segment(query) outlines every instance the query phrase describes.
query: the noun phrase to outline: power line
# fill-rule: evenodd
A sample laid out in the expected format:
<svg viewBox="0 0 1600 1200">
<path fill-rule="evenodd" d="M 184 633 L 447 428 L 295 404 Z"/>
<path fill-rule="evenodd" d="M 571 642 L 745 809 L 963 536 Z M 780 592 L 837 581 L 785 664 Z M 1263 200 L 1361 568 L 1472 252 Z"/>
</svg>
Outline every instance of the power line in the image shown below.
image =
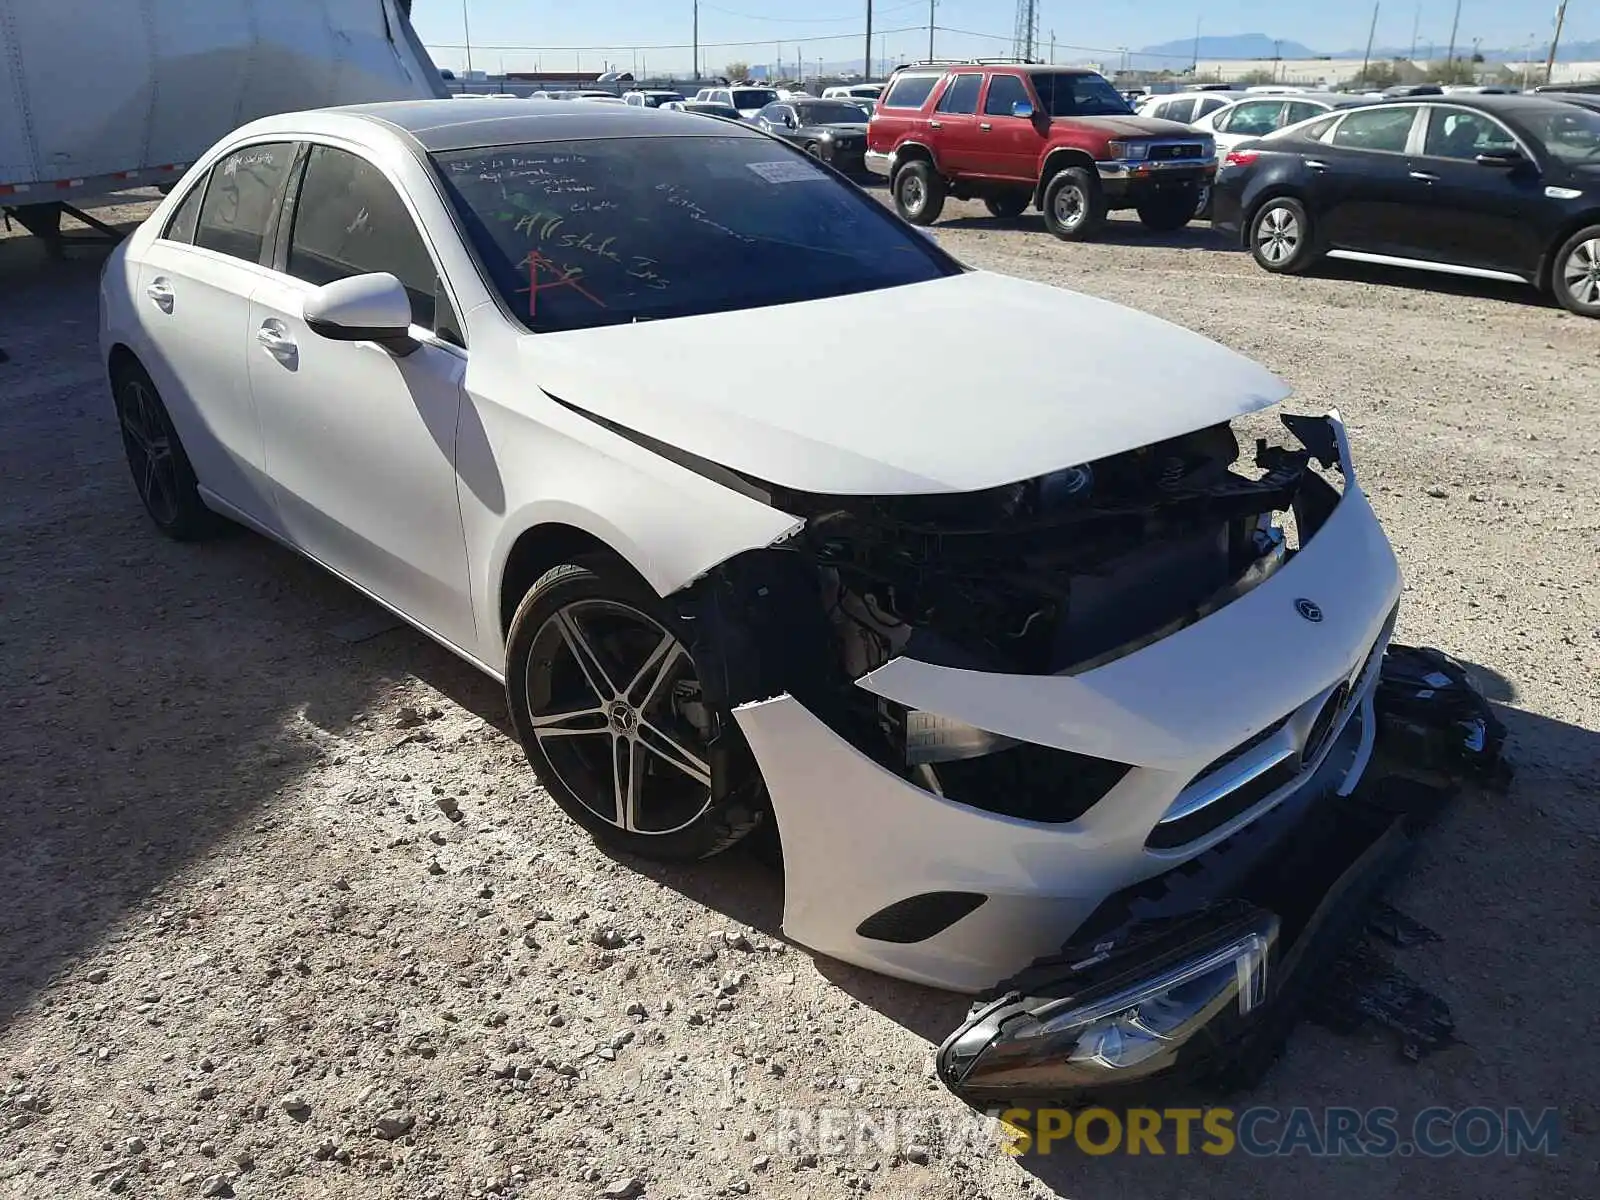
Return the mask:
<svg viewBox="0 0 1600 1200">
<path fill-rule="evenodd" d="M 836 17 L 773 17 L 735 11 L 702 2 L 702 8 L 742 19 L 786 24 L 859 23 L 860 14 Z M 923 0 L 905 0 L 907 2 L 875 10 L 879 17 L 915 7 L 920 8 Z"/>
<path fill-rule="evenodd" d="M 571 53 L 632 49 L 643 51 L 691 49 L 694 43 L 635 45 L 623 42 L 602 44 L 551 46 L 474 43 L 474 50 L 504 52 Z M 735 48 L 753 46 L 766 47 L 772 45 L 771 37 L 741 41 L 699 42 L 701 49 Z M 785 44 L 851 40 L 861 37 L 860 33 L 853 31 L 827 35 L 818 35 L 785 39 Z M 927 25 L 919 25 L 877 30 L 877 34 L 884 35 L 926 31 Z M 425 47 L 431 50 L 460 50 L 464 48 L 461 43 L 429 42 Z"/>
</svg>

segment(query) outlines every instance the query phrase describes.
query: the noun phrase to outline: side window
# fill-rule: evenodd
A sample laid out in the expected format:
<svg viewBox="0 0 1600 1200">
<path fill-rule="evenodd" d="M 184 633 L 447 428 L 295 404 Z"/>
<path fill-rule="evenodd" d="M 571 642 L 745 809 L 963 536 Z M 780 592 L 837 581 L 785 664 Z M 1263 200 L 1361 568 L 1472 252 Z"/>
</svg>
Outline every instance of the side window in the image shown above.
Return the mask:
<svg viewBox="0 0 1600 1200">
<path fill-rule="evenodd" d="M 1287 103 L 1284 121 L 1285 125 L 1298 123 L 1312 118 L 1325 110 L 1316 105 L 1306 102 L 1299 102 L 1291 101 Z"/>
<path fill-rule="evenodd" d="M 248 146 L 227 156 L 212 169 L 200 210 L 193 244 L 249 262 L 259 262 L 268 231 L 272 228 L 283 184 L 296 154 L 294 143 L 272 143 Z"/>
<path fill-rule="evenodd" d="M 1471 111 L 1433 108 L 1430 112 L 1423 154 L 1432 157 L 1472 160 L 1484 153 L 1505 151 L 1516 148 L 1516 142 L 1503 128 L 1489 118 Z"/>
<path fill-rule="evenodd" d="M 1271 132 L 1279 126 L 1279 117 L 1283 108 L 1283 101 L 1257 101 L 1241 103 L 1226 116 L 1225 131 L 1231 134 L 1255 137 Z M 1223 128 L 1221 119 L 1218 128 Z"/>
<path fill-rule="evenodd" d="M 1206 116 L 1220 108 L 1229 101 L 1215 97 L 1209 97 L 1198 100 L 1194 120 Z"/>
<path fill-rule="evenodd" d="M 1380 106 L 1348 113 L 1332 136 L 1332 145 L 1351 149 L 1403 153 L 1406 149 L 1416 110 L 1412 106 L 1399 107 Z"/>
<path fill-rule="evenodd" d="M 1298 135 L 1307 140 L 1322 141 L 1334 124 L 1342 114 L 1335 113 L 1327 116 L 1305 127 Z"/>
<path fill-rule="evenodd" d="M 364 273 L 387 272 L 397 276 L 411 297 L 414 324 L 433 330 L 438 273 L 411 216 L 391 184 L 377 168 L 351 153 L 325 146 L 312 147 L 296 207 L 287 263 L 287 273 L 318 286 Z"/>
<path fill-rule="evenodd" d="M 1014 104 L 1019 103 L 1032 103 L 1027 91 L 1019 77 L 1007 74 L 998 74 L 991 77 L 983 108 L 984 115 L 1011 116 Z"/>
<path fill-rule="evenodd" d="M 954 114 L 975 114 L 983 77 L 981 73 L 973 72 L 965 72 L 953 76 L 936 106 L 936 111 Z"/>
<path fill-rule="evenodd" d="M 202 177 L 189 191 L 180 202 L 169 221 L 163 236 L 168 240 L 187 244 L 193 241 L 198 221 L 202 198 L 205 191 L 206 177 Z"/>
<path fill-rule="evenodd" d="M 897 77 L 887 92 L 882 102 L 883 107 L 894 108 L 920 109 L 932 91 L 941 76 L 928 74 L 922 75 L 904 75 Z"/>
<path fill-rule="evenodd" d="M 1186 124 L 1195 119 L 1195 101 L 1191 99 L 1182 100 L 1169 102 L 1159 115 L 1165 119 Z"/>
</svg>

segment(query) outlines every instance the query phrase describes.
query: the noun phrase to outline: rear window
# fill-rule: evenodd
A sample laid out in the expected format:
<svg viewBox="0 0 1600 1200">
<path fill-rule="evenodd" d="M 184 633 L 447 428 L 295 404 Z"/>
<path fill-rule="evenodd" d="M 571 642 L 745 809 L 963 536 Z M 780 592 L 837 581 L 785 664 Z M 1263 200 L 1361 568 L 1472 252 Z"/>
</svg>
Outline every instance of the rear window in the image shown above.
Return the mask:
<svg viewBox="0 0 1600 1200">
<path fill-rule="evenodd" d="M 889 288 L 956 274 L 962 269 L 925 237 L 900 223 L 880 204 L 800 152 L 765 137 L 708 135 L 525 144 L 435 155 L 451 200 L 493 283 L 514 315 L 531 331 L 556 331 L 772 305 Z"/>
<path fill-rule="evenodd" d="M 920 109 L 927 99 L 941 76 L 936 74 L 924 74 L 920 75 L 901 75 L 895 79 L 880 102 L 880 107 L 897 108 Z"/>
<path fill-rule="evenodd" d="M 777 93 L 774 89 L 735 89 L 732 93 L 732 100 L 733 106 L 741 110 L 761 108 L 780 99 Z"/>
</svg>

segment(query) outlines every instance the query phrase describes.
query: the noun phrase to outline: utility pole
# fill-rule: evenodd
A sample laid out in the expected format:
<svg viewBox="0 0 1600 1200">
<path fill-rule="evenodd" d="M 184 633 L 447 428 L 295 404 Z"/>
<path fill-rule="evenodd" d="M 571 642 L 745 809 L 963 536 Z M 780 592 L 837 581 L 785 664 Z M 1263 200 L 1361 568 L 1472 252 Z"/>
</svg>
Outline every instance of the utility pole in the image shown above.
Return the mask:
<svg viewBox="0 0 1600 1200">
<path fill-rule="evenodd" d="M 1203 18 L 1203 15 L 1197 16 L 1193 49 L 1191 72 L 1193 78 L 1198 79 L 1198 59 Z"/>
<path fill-rule="evenodd" d="M 698 0 L 693 0 L 693 61 L 692 66 L 693 78 L 697 83 L 700 78 L 699 42 L 698 35 Z"/>
<path fill-rule="evenodd" d="M 931 62 L 934 58 L 935 10 L 937 0 L 929 0 L 928 47 L 928 58 Z"/>
<path fill-rule="evenodd" d="M 1380 3 L 1375 3 L 1373 15 L 1369 30 L 1369 35 L 1364 56 L 1361 77 L 1364 82 L 1370 83 L 1367 76 L 1370 65 L 1370 59 L 1380 7 Z"/>
<path fill-rule="evenodd" d="M 1056 35 L 1052 29 L 1050 32 L 1050 63 L 1053 65 L 1056 61 Z"/>
<path fill-rule="evenodd" d="M 872 73 L 872 25 L 873 7 L 872 0 L 867 0 L 866 9 L 865 52 L 863 62 L 863 79 L 870 80 Z"/>
<path fill-rule="evenodd" d="M 1547 57 L 1545 82 L 1546 86 L 1551 83 L 1553 78 L 1553 68 L 1564 23 L 1564 17 L 1567 5 L 1567 0 L 1560 0 L 1555 20 L 1555 28 Z"/>
<path fill-rule="evenodd" d="M 1458 29 L 1461 6 L 1461 0 L 1456 0 L 1447 55 L 1447 63 L 1453 63 L 1455 46 Z"/>
<path fill-rule="evenodd" d="M 1420 25 L 1421 2 L 1419 2 L 1416 7 L 1413 29 L 1413 33 L 1409 55 L 1409 61 L 1415 62 Z"/>
<path fill-rule="evenodd" d="M 462 0 L 462 8 L 466 65 L 466 71 L 470 77 L 472 70 L 472 63 L 470 29 L 467 0 Z"/>
</svg>

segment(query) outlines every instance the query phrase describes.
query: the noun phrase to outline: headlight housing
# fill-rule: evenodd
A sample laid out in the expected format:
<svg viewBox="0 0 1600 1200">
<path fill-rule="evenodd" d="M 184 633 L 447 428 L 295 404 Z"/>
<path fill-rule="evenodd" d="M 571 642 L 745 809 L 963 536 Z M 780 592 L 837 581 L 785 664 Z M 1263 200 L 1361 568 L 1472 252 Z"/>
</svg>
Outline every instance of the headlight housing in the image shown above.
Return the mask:
<svg viewBox="0 0 1600 1200">
<path fill-rule="evenodd" d="M 1112 140 L 1109 144 L 1110 155 L 1114 160 L 1137 161 L 1143 160 L 1149 156 L 1149 143 L 1144 141 Z"/>
<path fill-rule="evenodd" d="M 1057 995 L 1026 998 L 1014 993 L 975 1012 L 939 1050 L 939 1068 L 947 1084 L 969 1101 L 1068 1096 L 1135 1082 L 1168 1071 L 1189 1055 L 1224 1041 L 1268 998 L 1267 973 L 1280 925 L 1274 914 L 1241 902 L 1225 902 L 1119 945 L 1097 946 L 1084 960 L 1065 966 Z"/>
</svg>

